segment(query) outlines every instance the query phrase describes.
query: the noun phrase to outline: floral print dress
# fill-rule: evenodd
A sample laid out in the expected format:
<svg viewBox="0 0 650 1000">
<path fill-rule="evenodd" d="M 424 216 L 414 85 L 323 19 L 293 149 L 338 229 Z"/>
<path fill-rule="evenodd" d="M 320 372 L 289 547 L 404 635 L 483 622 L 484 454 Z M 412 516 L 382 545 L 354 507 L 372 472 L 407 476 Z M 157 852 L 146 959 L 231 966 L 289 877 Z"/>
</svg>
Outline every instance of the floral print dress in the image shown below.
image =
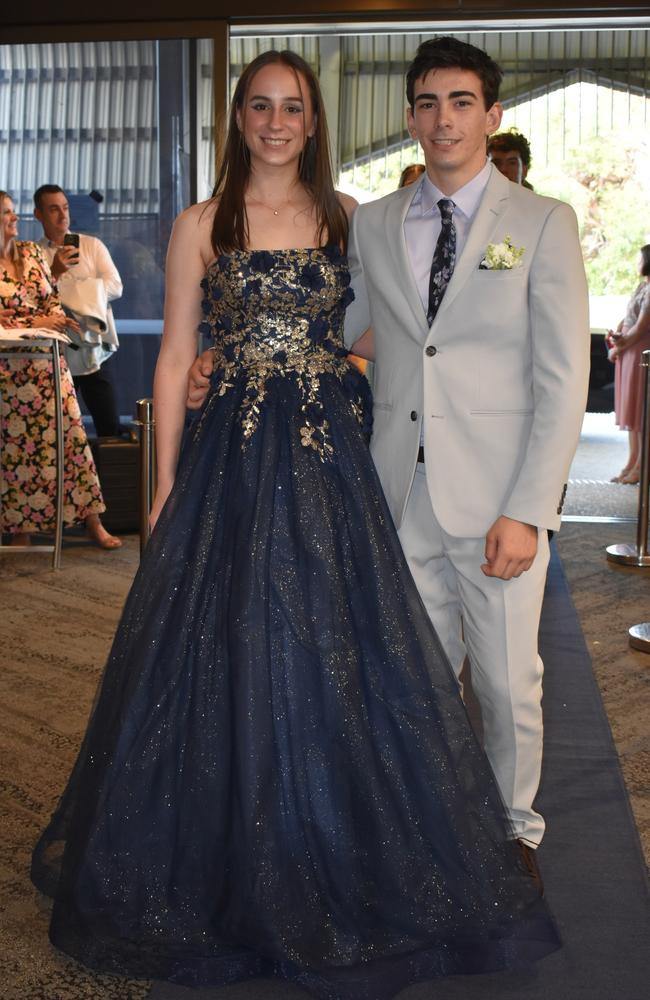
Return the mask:
<svg viewBox="0 0 650 1000">
<path fill-rule="evenodd" d="M 1 491 L 0 528 L 6 533 L 54 531 L 56 492 L 56 469 L 55 402 L 51 358 L 38 358 L 38 348 L 21 348 L 20 352 L 33 350 L 34 358 L 0 359 L 0 390 L 1 406 L 0 429 L 1 461 L 0 487 Z M 64 443 L 64 525 L 83 521 L 88 515 L 103 512 L 105 508 L 95 467 L 86 436 L 74 387 L 65 359 L 60 358 Z M 53 279 L 40 247 L 36 243 L 17 241 L 16 246 L 22 267 L 22 278 L 15 278 L 0 267 L 0 310 L 11 310 L 13 316 L 2 320 L 6 328 L 38 326 L 39 317 L 62 311 Z"/>
</svg>

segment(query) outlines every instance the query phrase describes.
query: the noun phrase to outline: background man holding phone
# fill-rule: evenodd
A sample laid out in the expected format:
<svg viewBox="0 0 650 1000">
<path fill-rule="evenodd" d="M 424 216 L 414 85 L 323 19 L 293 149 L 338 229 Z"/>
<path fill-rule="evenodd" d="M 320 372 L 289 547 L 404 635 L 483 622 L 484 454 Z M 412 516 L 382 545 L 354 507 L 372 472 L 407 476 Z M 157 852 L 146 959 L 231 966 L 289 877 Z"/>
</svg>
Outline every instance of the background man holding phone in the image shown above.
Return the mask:
<svg viewBox="0 0 650 1000">
<path fill-rule="evenodd" d="M 45 184 L 34 193 L 35 217 L 43 226 L 44 236 L 39 242 L 57 282 L 63 306 L 81 323 L 82 331 L 77 350 L 66 349 L 66 358 L 77 390 L 81 395 L 92 417 L 98 437 L 115 436 L 120 434 L 119 415 L 113 385 L 101 366 L 119 346 L 109 302 L 120 297 L 123 289 L 121 278 L 105 245 L 97 237 L 69 232 L 70 216 L 67 196 L 59 185 Z"/>
</svg>

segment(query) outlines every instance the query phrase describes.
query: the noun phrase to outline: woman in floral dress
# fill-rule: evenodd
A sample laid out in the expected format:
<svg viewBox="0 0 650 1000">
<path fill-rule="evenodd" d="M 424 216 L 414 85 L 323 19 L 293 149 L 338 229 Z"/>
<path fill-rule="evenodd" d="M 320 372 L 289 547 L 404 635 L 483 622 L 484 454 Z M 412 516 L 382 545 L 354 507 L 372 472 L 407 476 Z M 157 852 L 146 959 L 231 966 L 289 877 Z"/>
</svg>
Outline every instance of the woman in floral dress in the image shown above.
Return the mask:
<svg viewBox="0 0 650 1000">
<path fill-rule="evenodd" d="M 33 532 L 53 531 L 55 511 L 55 402 L 50 359 L 38 359 L 38 348 L 34 348 L 34 359 L 0 360 L 2 471 L 1 479 L 2 499 L 0 529 L 13 536 L 13 544 L 28 544 Z M 75 323 L 63 313 L 49 269 L 39 246 L 34 243 L 17 240 L 17 218 L 11 197 L 0 190 L 0 324 L 6 329 L 33 327 L 62 331 Z M 118 548 L 122 543 L 105 530 L 98 515 L 106 510 L 73 385 L 65 360 L 60 358 L 63 404 L 64 458 L 64 525 L 84 522 L 89 535 L 101 548 Z"/>
</svg>

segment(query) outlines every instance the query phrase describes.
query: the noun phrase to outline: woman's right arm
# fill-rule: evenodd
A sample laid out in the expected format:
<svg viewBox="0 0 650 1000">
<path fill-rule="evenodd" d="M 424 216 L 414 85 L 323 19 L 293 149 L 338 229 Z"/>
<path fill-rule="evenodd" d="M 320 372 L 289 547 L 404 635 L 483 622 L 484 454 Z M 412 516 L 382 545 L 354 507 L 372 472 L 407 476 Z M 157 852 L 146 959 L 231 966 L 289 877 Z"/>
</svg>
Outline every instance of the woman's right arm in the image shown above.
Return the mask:
<svg viewBox="0 0 650 1000">
<path fill-rule="evenodd" d="M 27 328 L 34 328 L 57 331 L 65 333 L 69 327 L 80 333 L 80 328 L 77 322 L 61 311 L 57 311 L 43 315 L 36 313 L 17 317 L 13 309 L 0 309 L 0 323 L 6 330 L 15 329 L 23 330 Z"/>
<path fill-rule="evenodd" d="M 152 528 L 172 488 L 175 476 L 184 424 L 187 374 L 196 356 L 198 343 L 198 329 L 201 319 L 201 281 L 205 273 L 205 266 L 201 251 L 200 210 L 193 206 L 178 217 L 174 224 L 167 255 L 163 337 L 154 377 L 154 412 L 156 431 L 157 487 L 150 518 Z"/>
</svg>

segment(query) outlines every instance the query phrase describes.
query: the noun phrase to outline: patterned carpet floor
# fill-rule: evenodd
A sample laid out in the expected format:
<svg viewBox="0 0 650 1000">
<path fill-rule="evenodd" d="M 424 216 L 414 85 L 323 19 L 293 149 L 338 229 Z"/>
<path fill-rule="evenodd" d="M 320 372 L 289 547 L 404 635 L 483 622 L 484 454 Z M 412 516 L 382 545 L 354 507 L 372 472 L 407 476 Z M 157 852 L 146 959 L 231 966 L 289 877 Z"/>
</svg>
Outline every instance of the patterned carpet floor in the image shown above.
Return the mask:
<svg viewBox="0 0 650 1000">
<path fill-rule="evenodd" d="M 0 847 L 0 948 L 3 962 L 0 996 L 5 1000 L 145 1000 L 150 985 L 94 975 L 54 951 L 47 941 L 48 904 L 32 887 L 28 877 L 30 850 L 58 797 L 83 732 L 99 675 L 138 559 L 138 540 L 131 536 L 121 550 L 105 553 L 76 538 L 65 543 L 62 572 L 52 573 L 47 556 L 0 554 L 0 647 L 3 652 L 0 676 L 0 791 L 3 820 Z M 648 598 L 649 572 L 607 565 L 604 555 L 605 544 L 633 540 L 635 530 L 630 523 L 564 525 L 557 544 L 584 631 L 617 746 L 646 856 L 650 858 L 650 751 L 646 743 L 650 710 L 650 656 L 628 648 L 627 627 L 650 617 Z"/>
<path fill-rule="evenodd" d="M 0 632 L 3 666 L 0 675 L 0 731 L 2 835 L 0 841 L 0 952 L 2 959 L 2 1000 L 144 1000 L 148 993 L 148 983 L 129 983 L 107 976 L 96 976 L 54 950 L 48 942 L 49 904 L 29 883 L 30 851 L 58 798 L 75 757 L 119 613 L 137 565 L 139 541 L 132 536 L 119 551 L 104 552 L 80 540 L 65 544 L 62 572 L 52 572 L 47 555 L 0 553 L 0 605 L 3 611 Z"/>
</svg>

